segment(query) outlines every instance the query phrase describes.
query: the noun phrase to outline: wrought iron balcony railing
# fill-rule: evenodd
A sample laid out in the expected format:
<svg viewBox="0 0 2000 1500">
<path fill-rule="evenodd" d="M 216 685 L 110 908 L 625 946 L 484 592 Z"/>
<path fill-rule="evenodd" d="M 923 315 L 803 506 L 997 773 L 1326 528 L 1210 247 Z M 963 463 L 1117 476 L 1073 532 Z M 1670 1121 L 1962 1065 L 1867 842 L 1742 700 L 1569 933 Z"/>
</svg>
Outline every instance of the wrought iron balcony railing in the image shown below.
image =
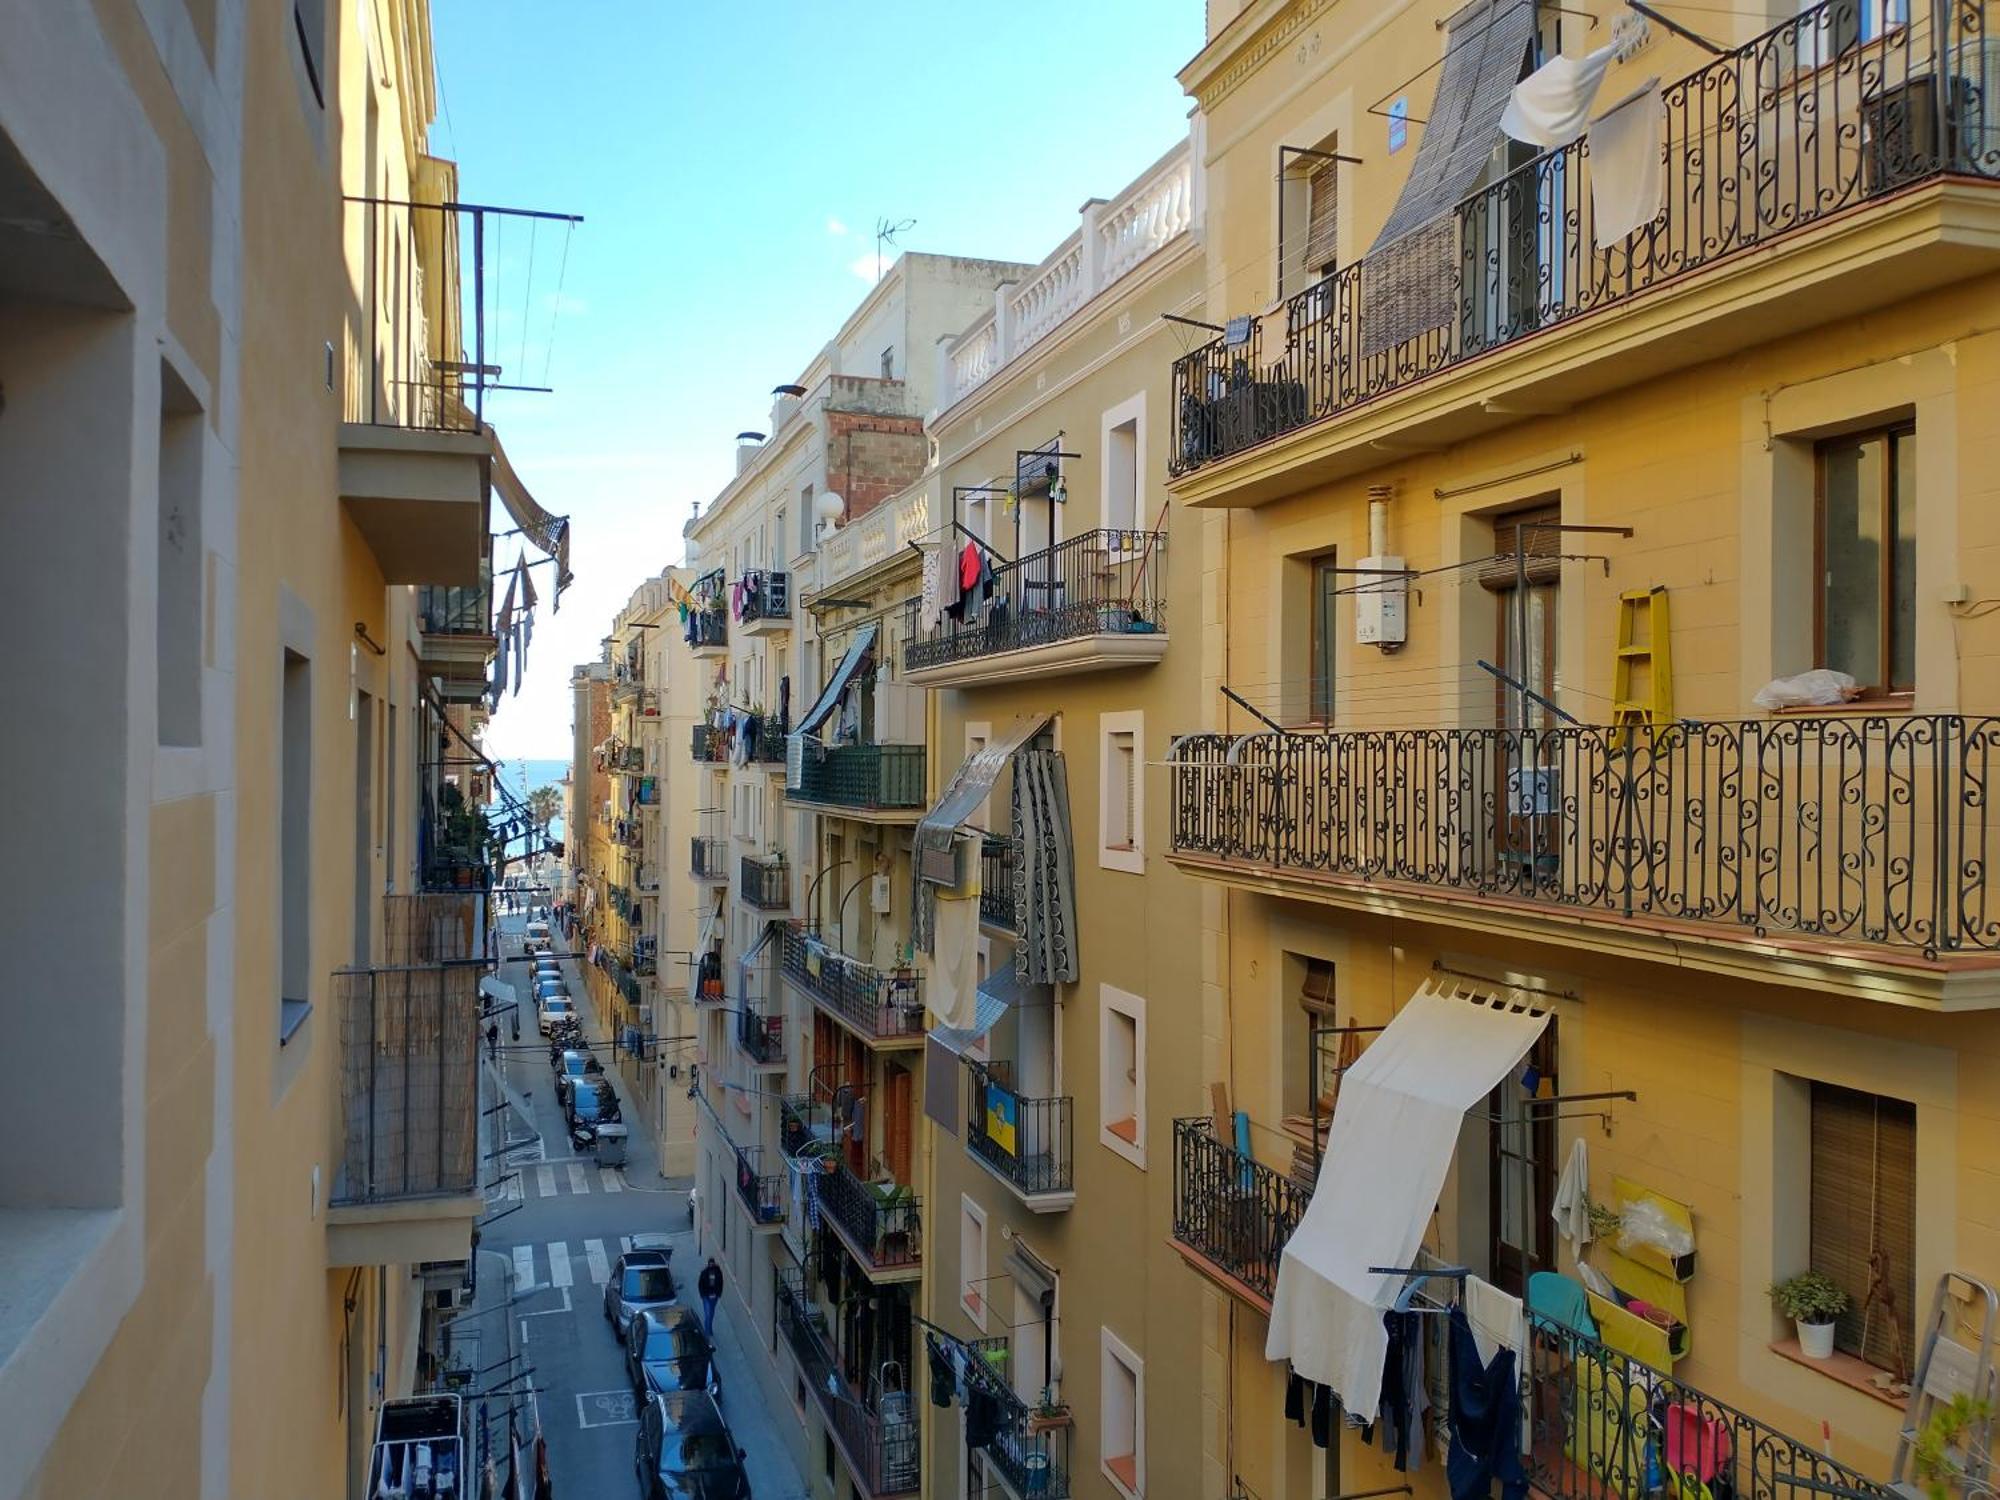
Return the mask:
<svg viewBox="0 0 2000 1500">
<path fill-rule="evenodd" d="M 1267 1301 L 1274 1295 L 1281 1252 L 1304 1212 L 1311 1195 L 1295 1182 L 1218 1139 L 1208 1118 L 1184 1118 L 1174 1121 L 1175 1157 L 1173 1238 Z"/>
<path fill-rule="evenodd" d="M 426 635 L 456 635 L 487 636 L 493 633 L 490 585 L 482 584 L 474 586 L 421 585 L 416 592 L 420 630 Z"/>
<path fill-rule="evenodd" d="M 697 763 L 721 764 L 726 762 L 728 757 L 727 738 L 724 732 L 718 727 L 702 723 L 691 725 L 691 759 Z"/>
<path fill-rule="evenodd" d="M 913 972 L 886 972 L 844 954 L 822 940 L 816 930 L 794 922 L 785 927 L 782 937 L 782 968 L 785 978 L 806 993 L 813 1002 L 865 1037 L 880 1041 L 912 1040 L 922 1036 L 924 1012 L 921 979 Z"/>
<path fill-rule="evenodd" d="M 891 1392 L 880 1371 L 864 1391 L 855 1391 L 834 1354 L 823 1313 L 806 1288 L 803 1271 L 796 1267 L 779 1267 L 777 1274 L 777 1319 L 780 1330 L 857 1480 L 872 1498 L 911 1493 L 920 1489 L 920 1441 L 914 1406 L 908 1389 Z"/>
<path fill-rule="evenodd" d="M 691 838 L 691 872 L 697 879 L 727 879 L 727 840 L 721 837 L 697 835 Z"/>
<path fill-rule="evenodd" d="M 1907 19 L 1866 35 L 1862 0 L 1824 0 L 1662 89 L 1665 183 L 1659 216 L 1611 249 L 1597 249 L 1588 138 L 1546 153 L 1461 201 L 1438 228 L 1446 243 L 1436 260 L 1449 279 L 1433 324 L 1397 341 L 1407 322 L 1386 328 L 1395 288 L 1407 283 L 1408 245 L 1394 246 L 1342 268 L 1251 323 L 1245 342 L 1217 338 L 1173 363 L 1171 470 L 1184 473 L 1418 382 L 1496 349 L 1801 231 L 1920 182 L 1945 176 L 2000 179 L 2000 54 L 1992 45 L 1994 0 L 1947 0 L 1898 8 Z"/>
<path fill-rule="evenodd" d="M 1017 1093 L 1006 1080 L 1005 1064 L 984 1064 L 966 1057 L 968 1080 L 966 1147 L 1026 1197 L 1072 1191 L 1073 1146 L 1071 1097 L 1030 1098 Z"/>
<path fill-rule="evenodd" d="M 761 1065 L 779 1064 L 785 1062 L 785 1034 L 782 1016 L 764 1014 L 745 1003 L 736 1012 L 736 1034 L 739 1046 L 755 1062 Z"/>
<path fill-rule="evenodd" d="M 1013 838 L 988 835 L 982 841 L 982 880 L 980 892 L 980 920 L 1004 930 L 1016 931 L 1014 885 L 1019 866 L 1019 845 Z"/>
<path fill-rule="evenodd" d="M 766 715 L 760 718 L 755 736 L 752 743 L 751 758 L 757 763 L 783 765 L 786 759 L 786 736 L 780 729 L 778 717 L 771 715 Z"/>
<path fill-rule="evenodd" d="M 925 805 L 925 746 L 894 744 L 823 747 L 810 742 L 805 746 L 800 785 L 787 791 L 790 799 L 858 810 L 884 811 L 919 809 Z"/>
<path fill-rule="evenodd" d="M 1184 736 L 1173 751 L 1171 824 L 1174 855 L 1275 870 L 1338 884 L 1399 884 L 1615 916 L 1705 924 L 1750 936 L 1811 938 L 1939 954 L 2000 951 L 2000 898 L 1990 877 L 2000 830 L 2000 720 L 1938 715 L 1863 715 L 1681 724 L 1663 731 L 1620 732 L 1592 725 L 1541 730 L 1459 729 Z"/>
<path fill-rule="evenodd" d="M 735 1145 L 734 1150 L 737 1161 L 736 1182 L 737 1190 L 754 1223 L 762 1225 L 777 1224 L 784 1216 L 784 1173 L 762 1173 L 763 1147 Z"/>
<path fill-rule="evenodd" d="M 718 1004 L 726 999 L 722 957 L 719 951 L 709 951 L 690 960 L 690 994 L 695 1004 Z"/>
<path fill-rule="evenodd" d="M 767 856 L 743 856 L 740 865 L 739 896 L 744 902 L 761 910 L 782 911 L 790 905 L 789 865 L 785 855 L 780 854 Z"/>
<path fill-rule="evenodd" d="M 1015 1392 L 1007 1373 L 1012 1354 L 1009 1338 L 1002 1336 L 966 1341 L 975 1357 L 967 1361 L 968 1378 L 997 1403 L 1001 1414 L 992 1443 L 986 1450 L 986 1461 L 999 1468 L 1015 1494 L 1046 1500 L 1065 1500 L 1070 1493 L 1070 1426 L 1044 1426 L 1034 1421 L 1032 1409 Z"/>
<path fill-rule="evenodd" d="M 737 619 L 744 624 L 767 620 L 787 620 L 790 615 L 789 581 L 787 572 L 763 570 L 745 573 L 737 606 Z"/>
<path fill-rule="evenodd" d="M 903 657 L 907 672 L 1094 635 L 1151 635 L 1165 631 L 1165 580 L 1167 535 L 1163 532 L 1103 529 L 1086 532 L 1044 550 L 995 567 L 991 599 L 961 620 L 946 615 L 932 631 L 912 630 Z"/>
<path fill-rule="evenodd" d="M 329 1199 L 335 1205 L 376 1204 L 410 1199 L 471 1194 L 477 1191 L 478 1140 L 479 964 L 463 962 L 336 970 L 331 980 L 340 1029 L 340 1076 L 345 1140 L 341 1169 Z"/>
<path fill-rule="evenodd" d="M 1810 1446 L 1662 1372 L 1539 1315 L 1530 1314 L 1527 1405 L 1532 1441 L 1526 1461 L 1531 1487 L 1547 1500 L 1594 1500 L 1659 1491 L 1664 1476 L 1666 1493 L 1779 1497 L 1834 1494 L 1853 1500 L 1886 1500 L 1891 1492 Z"/>
<path fill-rule="evenodd" d="M 864 1182 L 849 1169 L 845 1161 L 837 1161 L 833 1171 L 821 1171 L 813 1178 L 822 1209 L 834 1220 L 877 1270 L 920 1265 L 922 1254 L 921 1201 L 909 1187 L 893 1184 L 881 1185 Z"/>
</svg>

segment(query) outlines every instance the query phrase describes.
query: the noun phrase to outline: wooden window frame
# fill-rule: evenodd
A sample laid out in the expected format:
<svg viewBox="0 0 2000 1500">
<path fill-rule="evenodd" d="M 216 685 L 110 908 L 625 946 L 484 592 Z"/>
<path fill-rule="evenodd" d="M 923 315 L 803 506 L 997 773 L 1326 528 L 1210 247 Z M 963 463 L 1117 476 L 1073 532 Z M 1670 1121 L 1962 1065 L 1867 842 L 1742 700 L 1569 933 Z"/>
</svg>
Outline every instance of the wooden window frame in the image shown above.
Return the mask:
<svg viewBox="0 0 2000 1500">
<path fill-rule="evenodd" d="M 1813 592 L 1814 610 L 1814 663 L 1827 664 L 1826 598 L 1828 562 L 1826 545 L 1827 453 L 1835 446 L 1859 446 L 1878 439 L 1882 442 L 1882 545 L 1878 581 L 1882 612 L 1876 651 L 1887 682 L 1858 684 L 1864 701 L 1908 700 L 1914 692 L 1914 639 L 1912 643 L 1913 678 L 1908 686 L 1894 684 L 1896 633 L 1894 603 L 1896 582 L 1894 521 L 1901 498 L 1897 491 L 1898 453 L 1902 441 L 1915 442 L 1916 426 L 1914 419 L 1863 429 L 1820 440 L 1814 444 Z M 1909 627 L 1914 637 L 1914 616 Z"/>
</svg>

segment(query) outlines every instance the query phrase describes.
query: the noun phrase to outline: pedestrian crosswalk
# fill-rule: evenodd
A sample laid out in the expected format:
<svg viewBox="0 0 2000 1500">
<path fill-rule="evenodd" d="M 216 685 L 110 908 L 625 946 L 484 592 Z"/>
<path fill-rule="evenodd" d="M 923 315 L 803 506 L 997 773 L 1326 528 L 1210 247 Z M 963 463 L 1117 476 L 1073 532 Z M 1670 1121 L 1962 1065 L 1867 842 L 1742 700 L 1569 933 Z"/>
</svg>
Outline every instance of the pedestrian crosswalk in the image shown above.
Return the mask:
<svg viewBox="0 0 2000 1500">
<path fill-rule="evenodd" d="M 511 1249 L 513 1281 L 516 1287 L 567 1289 L 578 1285 L 579 1271 L 591 1286 L 602 1286 L 609 1280 L 613 1258 L 631 1248 L 631 1236 L 607 1237 L 562 1241 L 538 1245 L 517 1245 Z"/>
<path fill-rule="evenodd" d="M 627 1187 L 620 1169 L 578 1162 L 551 1164 L 524 1164 L 510 1171 L 506 1177 L 488 1188 L 486 1196 L 492 1202 L 515 1202 L 566 1195 L 588 1195 L 594 1193 L 622 1193 Z"/>
</svg>

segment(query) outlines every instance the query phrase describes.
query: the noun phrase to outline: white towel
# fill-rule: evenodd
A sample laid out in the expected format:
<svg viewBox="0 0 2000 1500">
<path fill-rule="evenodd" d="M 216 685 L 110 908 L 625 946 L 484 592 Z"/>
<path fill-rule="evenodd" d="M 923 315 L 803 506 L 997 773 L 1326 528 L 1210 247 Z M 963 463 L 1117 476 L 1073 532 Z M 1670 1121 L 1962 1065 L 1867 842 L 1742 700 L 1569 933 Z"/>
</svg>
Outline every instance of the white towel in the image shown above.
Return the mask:
<svg viewBox="0 0 2000 1500">
<path fill-rule="evenodd" d="M 1481 1362 L 1489 1365 L 1499 1349 L 1504 1347 L 1516 1353 L 1517 1372 L 1526 1375 L 1527 1324 L 1523 1301 L 1476 1276 L 1468 1276 L 1465 1283 L 1464 1306 L 1466 1316 Z M 1529 1411 L 1524 1407 L 1522 1414 L 1521 1452 L 1531 1452 L 1532 1436 Z"/>
<path fill-rule="evenodd" d="M 1585 134 L 1591 108 L 1616 48 L 1609 45 L 1579 58 L 1557 56 L 1517 84 L 1500 118 L 1500 129 L 1512 139 L 1549 148 L 1567 146 Z"/>
<path fill-rule="evenodd" d="M 1633 232 L 1653 223 L 1661 211 L 1664 188 L 1662 152 L 1662 107 L 1656 78 L 1651 80 L 1633 95 L 1613 107 L 1589 126 L 1589 151 L 1595 243 L 1599 250 L 1620 246 Z"/>
<path fill-rule="evenodd" d="M 1584 1248 L 1593 1237 L 1588 1211 L 1589 1174 L 1587 1145 L 1583 1136 L 1578 1134 L 1557 1184 L 1551 1215 L 1562 1237 L 1571 1242 L 1575 1253 L 1580 1257 Z"/>
</svg>

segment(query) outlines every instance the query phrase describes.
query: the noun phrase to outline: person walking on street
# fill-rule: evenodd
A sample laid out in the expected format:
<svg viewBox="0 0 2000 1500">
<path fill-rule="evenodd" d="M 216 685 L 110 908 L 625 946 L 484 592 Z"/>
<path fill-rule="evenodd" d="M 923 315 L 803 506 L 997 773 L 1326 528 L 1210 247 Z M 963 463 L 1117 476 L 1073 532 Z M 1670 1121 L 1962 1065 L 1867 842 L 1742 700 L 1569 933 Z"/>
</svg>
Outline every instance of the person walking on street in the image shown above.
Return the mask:
<svg viewBox="0 0 2000 1500">
<path fill-rule="evenodd" d="M 499 1031 L 497 1020 L 492 1020 L 486 1030 L 486 1036 L 489 1052 L 489 1059 L 497 1064 L 497 1048 L 499 1036 Z"/>
<path fill-rule="evenodd" d="M 711 1256 L 697 1278 L 697 1288 L 701 1301 L 704 1332 L 713 1343 L 715 1314 L 723 1289 L 723 1274 L 716 1260 Z"/>
</svg>

